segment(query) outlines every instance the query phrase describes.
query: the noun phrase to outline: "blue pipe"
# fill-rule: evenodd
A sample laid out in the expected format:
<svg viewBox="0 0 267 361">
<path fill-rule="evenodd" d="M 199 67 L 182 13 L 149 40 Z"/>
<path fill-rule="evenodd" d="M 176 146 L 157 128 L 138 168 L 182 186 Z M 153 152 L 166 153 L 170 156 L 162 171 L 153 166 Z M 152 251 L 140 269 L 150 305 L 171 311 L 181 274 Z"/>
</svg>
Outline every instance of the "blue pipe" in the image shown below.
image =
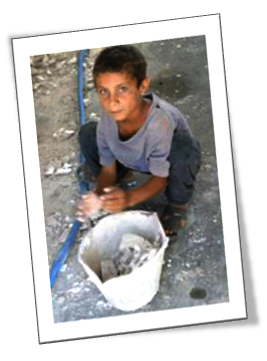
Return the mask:
<svg viewBox="0 0 267 361">
<path fill-rule="evenodd" d="M 55 259 L 54 260 L 50 269 L 50 283 L 51 291 L 53 287 L 57 278 L 58 273 L 65 262 L 68 256 L 70 250 L 74 243 L 76 237 L 82 224 L 79 220 L 76 220 L 73 225 L 64 243 L 61 247 Z M 78 83 L 77 90 L 80 120 L 80 128 L 85 122 L 85 112 L 83 98 L 83 64 L 86 50 L 81 50 L 78 55 L 77 72 Z M 82 180 L 79 181 L 80 185 L 81 193 L 84 194 L 86 193 L 87 189 L 86 183 Z M 79 160 L 80 164 L 84 164 L 84 158 L 81 152 L 79 155 Z"/>
</svg>

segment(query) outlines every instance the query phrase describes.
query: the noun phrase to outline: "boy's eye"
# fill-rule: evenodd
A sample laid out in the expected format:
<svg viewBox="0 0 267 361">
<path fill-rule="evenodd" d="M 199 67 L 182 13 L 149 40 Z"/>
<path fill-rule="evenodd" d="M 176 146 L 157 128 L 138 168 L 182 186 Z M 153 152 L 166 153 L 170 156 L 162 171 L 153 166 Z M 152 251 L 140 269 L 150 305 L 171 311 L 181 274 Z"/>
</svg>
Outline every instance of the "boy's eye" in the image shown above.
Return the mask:
<svg viewBox="0 0 267 361">
<path fill-rule="evenodd" d="M 125 93 L 127 90 L 127 88 L 125 87 L 120 87 L 119 90 L 120 93 Z"/>
<path fill-rule="evenodd" d="M 99 95 L 104 96 L 108 93 L 107 92 L 105 89 L 101 89 L 98 91 Z"/>
</svg>

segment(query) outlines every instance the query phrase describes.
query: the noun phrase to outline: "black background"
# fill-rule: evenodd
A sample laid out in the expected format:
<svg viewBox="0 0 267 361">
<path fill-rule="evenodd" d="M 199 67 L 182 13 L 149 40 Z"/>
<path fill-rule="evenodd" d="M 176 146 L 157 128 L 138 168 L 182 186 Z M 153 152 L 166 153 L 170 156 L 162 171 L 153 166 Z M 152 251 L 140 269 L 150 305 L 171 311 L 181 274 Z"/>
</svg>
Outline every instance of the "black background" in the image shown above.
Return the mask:
<svg viewBox="0 0 267 361">
<path fill-rule="evenodd" d="M 220 14 L 222 33 L 229 115 L 231 130 L 239 220 L 240 238 L 242 250 L 248 319 L 232 321 L 222 323 L 191 326 L 120 335 L 113 335 L 76 341 L 102 344 L 186 344 L 262 345 L 264 341 L 263 322 L 263 170 L 263 108 L 264 14 Z M 16 345 L 23 344 L 33 345 L 39 343 L 38 328 L 33 277 L 28 218 L 18 113 L 12 51 L 12 39 L 40 35 L 111 26 L 143 22 L 160 21 L 206 15 L 204 14 L 79 14 L 4 14 L 4 123 L 4 237 L 4 344 Z"/>
</svg>

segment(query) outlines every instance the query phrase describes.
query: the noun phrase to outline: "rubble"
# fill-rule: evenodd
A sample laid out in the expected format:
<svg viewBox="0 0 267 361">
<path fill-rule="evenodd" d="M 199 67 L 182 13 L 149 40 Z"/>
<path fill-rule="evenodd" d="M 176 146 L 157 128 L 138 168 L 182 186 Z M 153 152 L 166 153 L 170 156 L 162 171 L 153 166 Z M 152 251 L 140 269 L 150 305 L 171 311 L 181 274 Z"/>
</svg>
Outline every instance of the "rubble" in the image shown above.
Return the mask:
<svg viewBox="0 0 267 361">
<path fill-rule="evenodd" d="M 68 169 L 59 168 L 59 170 L 58 168 L 55 174 L 58 175 L 64 175 L 68 174 L 72 172 L 72 169 L 68 168 Z"/>
<path fill-rule="evenodd" d="M 45 173 L 46 176 L 50 176 L 54 173 L 55 169 L 53 166 L 50 166 L 46 172 Z"/>
<path fill-rule="evenodd" d="M 42 93 L 48 95 L 51 93 L 47 80 L 54 75 L 62 74 L 68 71 L 71 73 L 76 68 L 77 58 L 78 52 L 67 52 L 65 53 L 43 54 L 44 55 L 31 56 L 30 59 L 31 72 L 32 76 L 33 92 Z M 41 83 L 43 85 L 43 89 L 39 88 Z"/>
<path fill-rule="evenodd" d="M 161 244 L 159 240 L 150 241 L 140 236 L 129 233 L 123 235 L 118 254 L 112 259 L 106 259 L 101 262 L 101 271 L 103 283 L 110 279 L 121 276 L 130 274 L 135 270 L 151 260 L 156 254 L 160 248 Z"/>
<path fill-rule="evenodd" d="M 60 140 L 64 140 L 68 139 L 75 134 L 75 130 L 71 129 L 60 128 L 60 129 L 53 134 L 53 137 Z"/>
</svg>

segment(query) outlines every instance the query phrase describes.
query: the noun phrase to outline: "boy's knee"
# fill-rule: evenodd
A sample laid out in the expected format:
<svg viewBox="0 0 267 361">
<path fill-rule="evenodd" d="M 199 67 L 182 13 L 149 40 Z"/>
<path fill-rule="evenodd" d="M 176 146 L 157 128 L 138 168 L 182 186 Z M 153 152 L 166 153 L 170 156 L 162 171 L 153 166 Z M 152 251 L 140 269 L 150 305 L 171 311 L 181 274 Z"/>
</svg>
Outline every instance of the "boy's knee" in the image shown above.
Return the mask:
<svg viewBox="0 0 267 361">
<path fill-rule="evenodd" d="M 85 142 L 88 142 L 88 140 L 96 139 L 96 135 L 97 123 L 93 121 L 90 121 L 82 126 L 79 131 L 78 136 L 79 143 L 81 144 Z"/>
</svg>

